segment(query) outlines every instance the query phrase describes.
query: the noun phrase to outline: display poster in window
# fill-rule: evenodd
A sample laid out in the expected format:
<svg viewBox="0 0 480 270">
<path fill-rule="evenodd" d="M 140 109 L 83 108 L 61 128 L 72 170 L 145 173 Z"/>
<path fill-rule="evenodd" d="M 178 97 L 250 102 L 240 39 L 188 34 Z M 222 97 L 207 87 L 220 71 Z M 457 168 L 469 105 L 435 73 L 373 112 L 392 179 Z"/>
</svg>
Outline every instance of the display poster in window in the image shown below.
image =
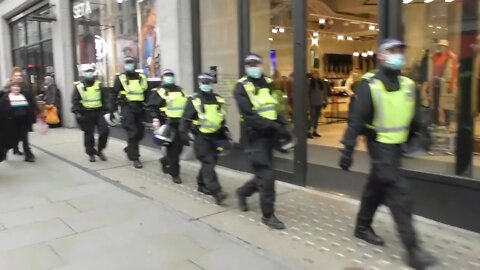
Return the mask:
<svg viewBox="0 0 480 270">
<path fill-rule="evenodd" d="M 157 22 L 156 6 L 158 1 L 154 0 L 146 0 L 137 3 L 137 8 L 139 12 L 139 17 L 140 21 L 139 26 L 139 56 L 141 68 L 146 76 L 150 78 L 160 76 L 160 61 L 159 36 L 159 28 Z"/>
</svg>

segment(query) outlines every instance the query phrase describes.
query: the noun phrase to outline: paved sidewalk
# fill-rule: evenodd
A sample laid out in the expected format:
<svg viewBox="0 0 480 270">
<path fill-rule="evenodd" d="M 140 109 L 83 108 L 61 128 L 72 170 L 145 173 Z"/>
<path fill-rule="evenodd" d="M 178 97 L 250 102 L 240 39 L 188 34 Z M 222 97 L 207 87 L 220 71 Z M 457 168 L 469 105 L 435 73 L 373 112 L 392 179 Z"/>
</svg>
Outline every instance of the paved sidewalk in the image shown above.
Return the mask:
<svg viewBox="0 0 480 270">
<path fill-rule="evenodd" d="M 286 222 L 288 229 L 284 231 L 272 231 L 261 225 L 257 196 L 249 200 L 252 211 L 245 213 L 238 211 L 233 195 L 227 201 L 228 207 L 216 206 L 211 198 L 197 192 L 195 180 L 199 166 L 198 162 L 182 162 L 183 185 L 174 185 L 168 176 L 162 175 L 158 161 L 160 151 L 142 147 L 143 170 L 134 170 L 124 156 L 123 150 L 124 142 L 112 139 L 106 152 L 109 158 L 108 162 L 89 163 L 82 149 L 81 134 L 78 130 L 61 129 L 52 131 L 46 136 L 32 136 L 33 144 L 47 152 L 75 166 L 71 166 L 45 155 L 40 156 L 37 173 L 22 169 L 25 178 L 35 175 L 59 175 L 64 181 L 54 180 L 63 184 L 80 179 L 90 179 L 90 185 L 99 185 L 106 189 L 102 195 L 83 195 L 78 199 L 58 199 L 74 206 L 78 217 L 71 220 L 71 224 L 61 216 L 56 218 L 69 225 L 63 233 L 75 238 L 78 229 L 80 234 L 104 234 L 111 235 L 132 223 L 129 219 L 137 220 L 139 215 L 147 219 L 159 216 L 150 228 L 171 228 L 180 229 L 178 239 L 168 233 L 162 238 L 150 238 L 149 229 L 145 230 L 130 228 L 112 239 L 104 236 L 89 249 L 84 247 L 91 246 L 88 237 L 55 246 L 49 245 L 58 259 L 76 266 L 91 260 L 95 267 L 102 264 L 101 254 L 114 254 L 116 264 L 109 265 L 103 260 L 105 269 L 115 269 L 120 264 L 125 269 L 140 269 L 151 260 L 141 260 L 143 264 L 134 265 L 135 259 L 147 256 L 136 248 L 148 241 L 152 256 L 164 258 L 167 247 L 176 251 L 187 248 L 189 252 L 182 253 L 183 262 L 193 262 L 203 269 L 370 269 L 409 269 L 402 264 L 403 251 L 398 240 L 390 216 L 382 213 L 377 214 L 376 230 L 387 239 L 388 247 L 377 248 L 356 240 L 351 235 L 353 221 L 358 207 L 356 202 L 345 198 L 279 183 L 277 187 L 277 212 L 279 217 Z M 434 269 L 480 269 L 480 235 L 455 229 L 421 219 L 416 222 L 425 246 L 442 260 L 442 264 Z M 249 174 L 218 167 L 219 176 L 226 191 L 232 194 L 235 189 L 250 178 Z M 0 184 L 0 195 L 22 192 L 21 185 L 11 184 L 3 188 L 3 175 Z M 48 188 L 33 180 L 27 181 L 35 183 L 35 189 L 50 189 L 54 185 L 56 190 L 62 190 L 62 186 L 54 183 Z M 206 250 L 216 249 L 207 256 L 194 248 L 198 240 Z M 10 162 L 6 165 L 0 165 L 0 176 L 5 166 L 26 167 L 23 163 Z M 213 237 L 220 239 L 212 243 L 206 239 L 214 229 Z M 0 223 L 9 229 L 2 221 L 5 215 L 1 214 L 4 205 L 0 203 Z M 220 240 L 223 244 L 232 241 L 233 249 L 217 244 Z M 198 263 L 197 255 L 203 258 L 207 257 L 208 263 Z M 0 252 L 2 248 L 2 232 L 0 232 Z M 169 269 L 165 267 L 158 266 L 150 269 Z M 243 257 L 237 254 L 237 250 L 242 250 Z M 255 261 L 251 261 L 247 256 L 254 256 Z M 126 264 L 122 261 L 131 261 L 133 264 Z M 74 195 L 83 192 L 74 190 Z M 124 236 L 136 244 L 129 243 Z M 173 265 L 170 269 L 181 269 Z M 21 205 L 26 202 L 13 202 Z M 141 200 L 139 196 L 149 198 Z"/>
</svg>

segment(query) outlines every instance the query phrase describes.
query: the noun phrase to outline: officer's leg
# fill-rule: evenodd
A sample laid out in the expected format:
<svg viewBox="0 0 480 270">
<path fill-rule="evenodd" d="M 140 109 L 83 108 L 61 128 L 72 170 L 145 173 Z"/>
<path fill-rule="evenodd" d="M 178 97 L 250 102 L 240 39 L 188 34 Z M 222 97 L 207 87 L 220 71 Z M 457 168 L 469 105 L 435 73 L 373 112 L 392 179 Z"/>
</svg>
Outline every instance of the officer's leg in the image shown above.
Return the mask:
<svg viewBox="0 0 480 270">
<path fill-rule="evenodd" d="M 129 160 L 138 160 L 138 150 L 135 149 L 137 132 L 137 126 L 135 122 L 135 118 L 133 113 L 129 111 L 125 111 L 124 113 L 122 110 L 122 125 L 125 130 L 126 130 L 127 136 L 127 145 L 128 143 L 126 150 Z"/>
<path fill-rule="evenodd" d="M 183 144 L 180 137 L 178 130 L 175 134 L 174 138 L 170 146 L 167 150 L 168 154 L 169 166 L 169 172 L 171 176 L 175 178 L 179 176 L 180 167 L 179 163 L 180 157 L 180 155 L 183 149 Z"/>
<path fill-rule="evenodd" d="M 313 132 L 314 130 L 313 131 L 315 124 L 316 112 L 315 107 L 316 106 L 312 105 L 310 107 L 310 121 L 309 132 Z"/>
<path fill-rule="evenodd" d="M 82 122 L 82 128 L 84 132 L 84 144 L 86 153 L 90 156 L 96 154 L 95 145 L 95 140 L 94 136 L 95 128 L 95 121 L 96 123 L 95 114 L 92 112 L 86 112 L 84 116 L 84 118 Z"/>
<path fill-rule="evenodd" d="M 357 222 L 356 227 L 370 227 L 372 224 L 374 216 L 378 208 L 383 201 L 384 196 L 383 193 L 383 185 L 377 180 L 375 178 L 374 168 L 372 168 L 372 172 L 370 174 L 368 182 L 365 186 L 362 196 L 361 202 L 360 209 L 357 216 Z"/>
<path fill-rule="evenodd" d="M 258 173 L 257 168 L 255 165 L 254 158 L 253 158 L 256 154 L 256 153 L 262 146 L 263 141 L 259 140 L 260 139 L 255 139 L 255 141 L 251 142 L 251 146 L 252 150 L 250 153 L 250 158 L 252 169 L 253 169 L 254 177 L 239 188 L 237 190 L 237 195 L 243 197 L 248 197 L 252 195 L 256 192 L 258 191 L 258 185 L 257 176 L 259 172 Z"/>
<path fill-rule="evenodd" d="M 197 157 L 201 163 L 201 167 L 200 171 L 201 173 L 201 177 L 206 187 L 212 194 L 216 194 L 221 191 L 221 187 L 218 181 L 217 176 L 215 171 L 216 159 L 216 154 L 214 146 L 211 141 L 206 139 L 201 136 L 197 136 L 197 141 L 196 139 L 195 145 Z"/>
<path fill-rule="evenodd" d="M 252 157 L 252 161 L 256 177 L 259 193 L 260 191 L 260 205 L 263 213 L 263 217 L 267 218 L 271 217 L 274 213 L 274 206 L 276 194 L 275 193 L 274 175 L 272 162 L 273 156 L 271 144 L 269 139 L 263 138 L 265 139 L 261 139 L 262 143 L 260 147 L 253 153 Z"/>
<path fill-rule="evenodd" d="M 204 150 L 203 142 L 204 142 L 203 138 L 200 138 L 200 136 L 196 136 L 195 138 L 194 145 L 194 152 L 197 159 L 201 162 L 202 162 L 202 158 Z M 202 169 L 200 169 L 197 176 L 197 184 L 199 192 L 201 190 L 207 191 L 205 184 L 202 174 Z M 202 165 L 203 167 L 203 162 Z"/>
<path fill-rule="evenodd" d="M 98 143 L 98 147 L 97 148 L 98 152 L 101 152 L 106 148 L 108 140 L 109 134 L 109 128 L 101 112 L 97 112 L 96 121 L 97 128 L 99 135 Z"/>
</svg>

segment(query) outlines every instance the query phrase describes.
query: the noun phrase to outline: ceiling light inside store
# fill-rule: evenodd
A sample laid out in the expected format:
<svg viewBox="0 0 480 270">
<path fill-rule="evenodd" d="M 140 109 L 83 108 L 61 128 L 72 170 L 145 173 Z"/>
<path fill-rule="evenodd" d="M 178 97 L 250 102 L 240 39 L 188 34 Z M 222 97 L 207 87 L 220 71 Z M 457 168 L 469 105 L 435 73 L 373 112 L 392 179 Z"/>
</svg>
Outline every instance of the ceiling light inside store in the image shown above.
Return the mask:
<svg viewBox="0 0 480 270">
<path fill-rule="evenodd" d="M 373 56 L 374 54 L 375 53 L 371 50 L 370 50 L 366 53 L 370 56 Z"/>
<path fill-rule="evenodd" d="M 360 55 L 363 57 L 368 57 L 368 54 L 365 52 L 364 52 Z"/>
<path fill-rule="evenodd" d="M 369 28 L 369 30 L 373 31 L 377 28 L 373 25 L 370 25 Z"/>
<path fill-rule="evenodd" d="M 269 38 L 269 41 L 273 41 L 273 38 Z"/>
<path fill-rule="evenodd" d="M 445 0 L 446 3 L 450 3 L 456 1 L 454 0 Z"/>
<path fill-rule="evenodd" d="M 403 0 L 403 4 L 408 4 L 414 1 L 412 0 Z"/>
<path fill-rule="evenodd" d="M 276 28 L 272 28 L 272 33 L 277 34 L 278 33 L 278 29 Z"/>
<path fill-rule="evenodd" d="M 285 32 L 285 28 L 281 27 L 280 26 L 279 31 L 280 33 L 284 33 Z"/>
<path fill-rule="evenodd" d="M 314 32 L 313 35 L 314 37 L 318 37 L 319 35 L 319 33 L 318 32 Z"/>
<path fill-rule="evenodd" d="M 319 24 L 325 24 L 326 23 L 326 19 L 319 19 Z"/>
<path fill-rule="evenodd" d="M 312 46 L 318 46 L 319 45 L 319 41 L 318 38 L 312 38 Z"/>
<path fill-rule="evenodd" d="M 432 25 L 427 26 L 430 28 L 431 28 L 435 27 Z"/>
<path fill-rule="evenodd" d="M 345 40 L 345 37 L 342 35 L 338 35 L 337 38 L 339 40 Z"/>
<path fill-rule="evenodd" d="M 434 1 L 435 0 L 424 0 L 425 3 L 430 3 Z"/>
<path fill-rule="evenodd" d="M 443 28 L 440 26 L 435 27 L 438 29 L 439 29 Z"/>
<path fill-rule="evenodd" d="M 123 1 L 124 0 L 117 0 L 117 3 L 121 4 Z"/>
<path fill-rule="evenodd" d="M 358 52 L 354 52 L 353 55 L 354 56 L 356 57 L 360 56 L 360 53 Z"/>
<path fill-rule="evenodd" d="M 353 39 L 354 38 L 349 36 L 348 35 L 347 40 L 352 41 Z"/>
</svg>

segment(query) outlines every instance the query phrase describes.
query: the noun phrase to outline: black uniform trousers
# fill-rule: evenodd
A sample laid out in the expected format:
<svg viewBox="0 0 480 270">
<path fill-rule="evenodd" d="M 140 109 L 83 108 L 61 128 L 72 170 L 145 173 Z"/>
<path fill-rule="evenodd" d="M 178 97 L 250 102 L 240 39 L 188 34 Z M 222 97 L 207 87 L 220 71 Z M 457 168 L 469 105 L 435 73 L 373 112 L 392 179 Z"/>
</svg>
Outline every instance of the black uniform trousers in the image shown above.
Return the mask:
<svg viewBox="0 0 480 270">
<path fill-rule="evenodd" d="M 173 177 L 178 177 L 180 172 L 180 156 L 183 150 L 183 143 L 179 131 L 178 127 L 178 123 L 172 123 L 170 127 L 174 129 L 174 137 L 172 141 L 166 148 L 166 155 L 160 159 L 162 165 L 168 168 L 168 173 Z"/>
<path fill-rule="evenodd" d="M 258 191 L 260 194 L 260 204 L 263 215 L 266 219 L 270 217 L 274 214 L 274 206 L 276 197 L 275 188 L 275 179 L 273 169 L 273 141 L 271 137 L 263 135 L 257 134 L 254 139 L 251 140 L 249 147 L 251 163 L 254 173 L 254 178 L 238 189 L 238 194 L 247 197 Z"/>
<path fill-rule="evenodd" d="M 31 125 L 30 122 L 29 124 L 27 119 L 15 119 L 11 128 L 12 128 L 15 140 L 14 146 L 17 146 L 20 141 L 22 142 L 23 150 L 26 156 L 31 156 L 32 152 L 29 143 L 29 133 L 31 129 Z"/>
<path fill-rule="evenodd" d="M 194 147 L 195 154 L 197 158 L 201 163 L 201 168 L 197 177 L 197 182 L 199 187 L 204 187 L 208 189 L 213 195 L 221 191 L 221 188 L 215 169 L 218 159 L 218 157 L 214 140 L 211 136 L 207 135 L 198 134 L 195 138 Z"/>
<path fill-rule="evenodd" d="M 81 129 L 84 133 L 84 144 L 87 155 L 94 155 L 102 151 L 106 148 L 109 135 L 109 128 L 105 120 L 104 116 L 104 112 L 101 110 L 86 110 L 83 115 L 81 119 L 77 119 L 79 125 Z M 95 148 L 95 127 L 99 135 L 97 148 Z"/>
<path fill-rule="evenodd" d="M 145 117 L 145 112 L 143 108 L 138 104 L 132 104 L 126 103 L 122 108 L 121 114 L 122 116 L 122 125 L 125 130 L 127 134 L 127 146 L 125 150 L 130 161 L 139 160 L 140 156 L 139 151 L 139 143 L 144 137 L 145 132 L 144 128 L 143 121 Z"/>
<path fill-rule="evenodd" d="M 390 210 L 393 216 L 400 237 L 407 250 L 414 248 L 417 244 L 416 234 L 412 222 L 412 204 L 408 192 L 407 185 L 405 179 L 400 176 L 401 150 L 401 145 L 392 145 L 369 141 L 368 147 L 372 165 L 368 181 L 363 192 L 360 209 L 357 219 L 357 226 L 371 226 L 375 213 L 380 204 L 385 204 Z"/>
</svg>

